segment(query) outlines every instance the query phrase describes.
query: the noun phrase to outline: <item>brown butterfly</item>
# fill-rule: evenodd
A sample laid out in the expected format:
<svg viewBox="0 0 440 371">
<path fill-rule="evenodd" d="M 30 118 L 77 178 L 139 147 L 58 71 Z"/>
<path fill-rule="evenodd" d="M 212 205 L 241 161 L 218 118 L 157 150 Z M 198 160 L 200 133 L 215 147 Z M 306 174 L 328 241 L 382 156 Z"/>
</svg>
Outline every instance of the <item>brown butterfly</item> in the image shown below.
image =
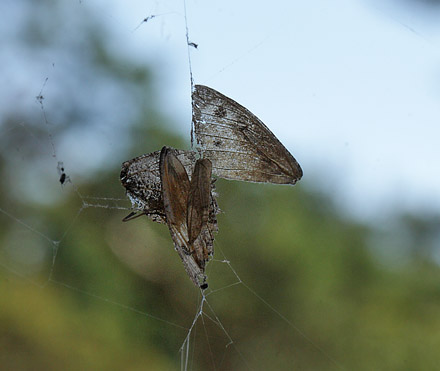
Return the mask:
<svg viewBox="0 0 440 371">
<path fill-rule="evenodd" d="M 211 161 L 213 174 L 219 177 L 236 180 L 259 182 L 266 182 L 278 184 L 295 184 L 303 175 L 302 169 L 296 160 L 261 120 L 240 104 L 211 88 L 201 85 L 196 85 L 192 97 L 194 134 L 203 156 Z"/>
<path fill-rule="evenodd" d="M 195 160 L 195 153 L 163 147 L 162 150 L 138 157 L 123 164 L 121 175 L 121 181 L 127 191 L 128 196 L 139 211 L 139 214 L 131 213 L 123 221 L 127 221 L 145 214 L 158 223 L 167 223 L 174 243 L 175 248 L 182 260 L 185 268 L 194 284 L 204 289 L 208 286 L 206 282 L 205 269 L 206 264 L 213 253 L 213 233 L 218 230 L 216 216 L 219 211 L 214 195 L 214 186 L 211 180 L 211 161 L 204 159 Z M 190 180 L 188 174 L 192 174 Z"/>
<path fill-rule="evenodd" d="M 167 223 L 176 249 L 184 264 L 186 270 L 194 284 L 203 289 L 207 287 L 205 272 L 206 264 L 213 253 L 213 233 L 218 230 L 216 216 L 219 211 L 215 196 L 211 174 L 227 179 L 282 184 L 295 184 L 303 175 L 300 165 L 269 129 L 254 115 L 238 103 L 209 87 L 196 85 L 192 96 L 194 133 L 203 159 L 196 160 L 196 153 L 164 147 L 159 151 L 144 155 L 123 163 L 120 178 L 133 205 L 139 212 L 127 215 L 124 221 L 130 220 L 142 215 L 146 215 L 156 222 Z"/>
<path fill-rule="evenodd" d="M 206 279 L 204 272 L 206 263 L 213 254 L 213 235 L 208 222 L 211 203 L 211 160 L 203 159 L 197 159 L 190 181 L 186 171 L 182 164 L 169 148 L 163 147 L 160 156 L 160 173 L 164 208 L 167 222 L 175 247 L 183 262 L 186 270 L 192 281 L 203 289 L 207 288 Z"/>
</svg>

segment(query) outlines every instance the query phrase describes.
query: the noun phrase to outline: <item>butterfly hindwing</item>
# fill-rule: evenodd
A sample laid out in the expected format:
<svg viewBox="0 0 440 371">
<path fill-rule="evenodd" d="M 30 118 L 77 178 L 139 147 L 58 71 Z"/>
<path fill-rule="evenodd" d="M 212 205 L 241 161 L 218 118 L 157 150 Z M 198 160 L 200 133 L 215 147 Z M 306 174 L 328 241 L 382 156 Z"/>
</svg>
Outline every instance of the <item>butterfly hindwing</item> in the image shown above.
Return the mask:
<svg viewBox="0 0 440 371">
<path fill-rule="evenodd" d="M 214 175 L 228 179 L 258 182 L 267 182 L 281 184 L 295 184 L 302 176 L 302 169 L 295 159 L 268 128 L 254 114 L 236 102 L 213 89 L 202 85 L 196 85 L 193 94 L 193 120 L 195 136 L 204 158 L 209 159 L 212 163 L 212 171 Z"/>
</svg>

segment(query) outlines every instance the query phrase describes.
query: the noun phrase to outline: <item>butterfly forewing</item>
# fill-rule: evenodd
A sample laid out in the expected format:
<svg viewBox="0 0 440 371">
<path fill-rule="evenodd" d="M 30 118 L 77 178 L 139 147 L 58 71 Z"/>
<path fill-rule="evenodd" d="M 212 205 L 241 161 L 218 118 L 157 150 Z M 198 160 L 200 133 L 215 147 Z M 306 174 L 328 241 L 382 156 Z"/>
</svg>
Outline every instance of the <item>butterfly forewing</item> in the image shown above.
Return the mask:
<svg viewBox="0 0 440 371">
<path fill-rule="evenodd" d="M 202 85 L 196 85 L 193 94 L 193 120 L 195 137 L 204 157 L 212 162 L 212 173 L 218 176 L 229 179 L 282 184 L 295 184 L 302 176 L 301 168 L 295 159 L 268 128 L 259 119 L 243 106 L 213 89 Z"/>
<path fill-rule="evenodd" d="M 204 271 L 206 263 L 212 254 L 213 237 L 212 233 L 217 227 L 215 216 L 217 212 L 216 204 L 211 194 L 210 163 L 206 160 L 197 160 L 191 182 L 189 180 L 185 169 L 178 159 L 169 148 L 163 147 L 160 156 L 160 176 L 162 184 L 162 193 L 165 215 L 175 248 L 182 260 L 186 270 L 194 284 L 203 288 L 207 287 Z M 200 192 L 196 189 L 199 185 L 203 188 Z M 190 227 L 192 236 L 190 241 L 189 232 Z M 191 227 L 187 226 L 190 219 Z"/>
<path fill-rule="evenodd" d="M 156 222 L 165 223 L 166 221 L 162 197 L 161 183 L 159 167 L 160 155 L 160 150 L 155 152 L 137 157 L 123 163 L 120 178 L 122 184 L 125 188 L 126 192 L 134 207 L 138 212 L 146 215 Z M 176 150 L 172 150 L 174 154 L 182 164 L 188 173 L 192 173 L 195 160 L 195 153 L 190 151 Z M 125 218 L 126 222 L 135 218 L 131 215 Z"/>
<path fill-rule="evenodd" d="M 191 179 L 189 197 L 188 196 L 187 219 L 188 233 L 189 243 L 192 244 L 200 234 L 203 227 L 207 225 L 208 220 L 211 194 L 211 174 L 212 166 L 210 160 L 206 159 L 201 159 L 196 162 L 193 174 Z"/>
<path fill-rule="evenodd" d="M 162 190 L 163 202 L 167 223 L 179 228 L 186 228 L 187 214 L 187 203 L 190 187 L 189 179 L 186 171 L 182 164 L 170 150 L 169 148 L 164 147 L 161 152 L 160 157 L 160 174 L 162 186 Z"/>
</svg>

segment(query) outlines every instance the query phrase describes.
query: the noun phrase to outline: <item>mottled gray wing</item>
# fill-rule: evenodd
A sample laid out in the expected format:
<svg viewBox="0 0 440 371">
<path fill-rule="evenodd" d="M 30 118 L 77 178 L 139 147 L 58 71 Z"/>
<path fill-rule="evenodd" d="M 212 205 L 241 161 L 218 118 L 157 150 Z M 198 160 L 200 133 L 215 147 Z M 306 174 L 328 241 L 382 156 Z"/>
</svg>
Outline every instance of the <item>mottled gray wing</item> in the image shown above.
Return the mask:
<svg viewBox="0 0 440 371">
<path fill-rule="evenodd" d="M 251 112 L 236 102 L 213 89 L 202 85 L 196 85 L 192 96 L 193 106 L 193 121 L 195 137 L 204 157 L 212 162 L 212 173 L 217 176 L 228 179 L 281 184 L 295 184 L 303 175 L 302 169 L 296 160 L 268 128 Z"/>
<path fill-rule="evenodd" d="M 211 182 L 209 160 L 198 160 L 195 165 L 195 169 L 190 182 L 185 169 L 182 164 L 169 148 L 164 147 L 160 154 L 160 175 L 162 187 L 162 194 L 165 213 L 167 222 L 176 250 L 181 258 L 187 273 L 195 285 L 203 289 L 207 288 L 205 272 L 205 265 L 212 255 L 213 237 L 208 223 L 211 192 Z M 192 221 L 189 227 L 188 220 Z M 209 175 L 205 169 L 209 170 Z M 200 186 L 200 190 L 195 189 Z"/>
<path fill-rule="evenodd" d="M 159 167 L 160 151 L 156 151 L 151 153 L 140 156 L 123 163 L 120 178 L 122 184 L 126 190 L 126 193 L 132 203 L 133 207 L 141 213 L 146 215 L 154 221 L 161 223 L 166 223 L 165 213 L 163 205 L 160 175 Z M 191 151 L 177 150 L 172 149 L 173 153 L 177 157 L 184 167 L 188 174 L 192 174 L 196 157 L 195 153 Z M 129 220 L 129 216 L 124 220 Z"/>
</svg>

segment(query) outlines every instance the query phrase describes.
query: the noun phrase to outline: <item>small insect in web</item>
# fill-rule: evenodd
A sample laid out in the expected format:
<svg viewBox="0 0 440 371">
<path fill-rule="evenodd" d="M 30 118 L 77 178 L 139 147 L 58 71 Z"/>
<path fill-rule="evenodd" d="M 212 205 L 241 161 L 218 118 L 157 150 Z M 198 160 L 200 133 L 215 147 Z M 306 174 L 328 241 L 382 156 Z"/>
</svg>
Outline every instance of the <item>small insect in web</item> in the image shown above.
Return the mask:
<svg viewBox="0 0 440 371">
<path fill-rule="evenodd" d="M 203 289 L 207 289 L 205 267 L 213 253 L 213 233 L 218 231 L 216 216 L 219 212 L 212 175 L 226 179 L 294 185 L 303 175 L 302 169 L 296 160 L 269 129 L 256 116 L 233 100 L 206 86 L 196 85 L 192 96 L 194 133 L 202 159 L 196 159 L 196 152 L 179 150 L 164 147 L 159 151 L 137 157 L 123 163 L 120 178 L 128 196 L 137 212 L 130 213 L 123 221 L 132 220 L 144 214 L 154 221 L 167 224 L 175 247 L 183 263 L 187 273 L 195 285 Z"/>
<path fill-rule="evenodd" d="M 40 103 L 41 107 L 43 104 L 43 100 L 45 99 L 42 93 L 43 93 L 43 91 L 47 83 L 48 79 L 47 76 L 46 78 L 41 89 L 39 93 L 36 97 L 36 100 Z"/>
<path fill-rule="evenodd" d="M 197 44 L 193 42 L 189 42 L 188 45 L 196 49 L 198 49 L 198 44 Z"/>
<path fill-rule="evenodd" d="M 57 169 L 60 176 L 59 181 L 61 185 L 64 185 L 65 183 L 70 181 L 70 177 L 66 175 L 64 167 L 63 162 L 58 162 Z"/>
<path fill-rule="evenodd" d="M 44 99 L 44 97 L 41 93 L 37 96 L 36 97 L 37 100 L 41 105 Z"/>
<path fill-rule="evenodd" d="M 132 32 L 133 32 L 140 28 L 143 24 L 148 22 L 153 19 L 157 17 L 159 17 L 170 14 L 177 13 L 175 12 L 169 12 L 165 13 L 157 14 L 152 14 L 146 17 L 141 21 L 139 25 L 134 28 Z"/>
<path fill-rule="evenodd" d="M 137 30 L 137 29 L 141 27 L 142 24 L 146 23 L 150 20 L 156 17 L 156 15 L 150 15 L 148 16 L 142 20 L 138 26 L 133 30 L 133 32 Z"/>
<path fill-rule="evenodd" d="M 144 19 L 143 20 L 144 23 L 148 22 L 149 20 L 154 18 L 157 16 L 155 15 L 151 15 L 149 16 Z"/>
</svg>

